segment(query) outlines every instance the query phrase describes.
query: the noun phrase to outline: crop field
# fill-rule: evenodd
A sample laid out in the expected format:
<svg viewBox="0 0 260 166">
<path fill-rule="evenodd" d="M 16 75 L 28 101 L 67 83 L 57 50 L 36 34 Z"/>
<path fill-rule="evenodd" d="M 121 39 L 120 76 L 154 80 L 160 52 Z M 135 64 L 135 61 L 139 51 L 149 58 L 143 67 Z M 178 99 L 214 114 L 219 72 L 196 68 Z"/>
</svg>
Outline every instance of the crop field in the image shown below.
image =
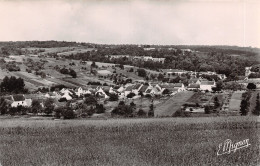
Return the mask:
<svg viewBox="0 0 260 166">
<path fill-rule="evenodd" d="M 195 93 L 191 91 L 186 91 L 184 92 L 180 92 L 173 96 L 169 99 L 161 104 L 157 107 L 155 109 L 155 116 L 163 117 L 164 116 L 172 116 L 177 110 L 181 108 L 181 106 Z"/>
<path fill-rule="evenodd" d="M 230 165 L 259 165 L 259 142 L 258 133 L 259 123 L 253 117 L 219 117 L 215 118 L 165 118 L 143 119 L 120 119 L 98 120 L 65 120 L 59 121 L 49 120 L 5 119 L 1 119 L 0 124 L 0 163 L 3 165 L 15 166 L 42 165 L 53 165 L 57 166 L 70 165 L 156 165 L 176 165 L 180 166 L 199 165 L 217 165 L 221 166 Z M 250 146 L 230 153 L 217 156 L 218 146 L 227 139 L 231 139 L 233 143 L 249 139 Z"/>
<path fill-rule="evenodd" d="M 242 97 L 243 91 L 237 91 L 233 93 L 230 100 L 229 109 L 231 111 L 239 111 L 240 109 L 240 105 Z"/>
</svg>

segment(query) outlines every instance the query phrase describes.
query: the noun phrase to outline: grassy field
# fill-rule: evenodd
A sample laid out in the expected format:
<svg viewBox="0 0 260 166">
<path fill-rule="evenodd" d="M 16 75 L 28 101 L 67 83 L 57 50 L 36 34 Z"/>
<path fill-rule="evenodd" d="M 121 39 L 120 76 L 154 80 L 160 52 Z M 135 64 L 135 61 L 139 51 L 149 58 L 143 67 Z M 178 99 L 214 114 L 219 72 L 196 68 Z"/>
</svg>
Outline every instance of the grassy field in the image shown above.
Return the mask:
<svg viewBox="0 0 260 166">
<path fill-rule="evenodd" d="M 237 91 L 233 93 L 230 100 L 229 109 L 231 111 L 239 111 L 240 109 L 240 105 L 242 97 L 242 94 L 245 92 L 243 91 Z"/>
<path fill-rule="evenodd" d="M 185 118 L 129 119 L 91 120 L 74 120 L 68 121 L 38 120 L 16 119 L 1 119 L 0 124 L 0 163 L 3 165 L 27 165 L 87 165 L 176 165 L 180 166 L 197 165 L 259 165 L 259 140 L 256 120 L 251 117 L 219 117 L 217 118 Z M 234 153 L 217 156 L 218 145 L 227 139 L 230 139 L 235 142 L 241 141 L 248 138 L 251 146 L 238 150 Z"/>
<path fill-rule="evenodd" d="M 181 108 L 181 107 L 187 100 L 191 98 L 191 96 L 195 93 L 191 91 L 186 91 L 184 92 L 180 92 L 175 95 L 166 101 L 160 104 L 156 107 L 155 108 L 155 117 L 161 117 L 172 116 L 177 110 Z"/>
</svg>

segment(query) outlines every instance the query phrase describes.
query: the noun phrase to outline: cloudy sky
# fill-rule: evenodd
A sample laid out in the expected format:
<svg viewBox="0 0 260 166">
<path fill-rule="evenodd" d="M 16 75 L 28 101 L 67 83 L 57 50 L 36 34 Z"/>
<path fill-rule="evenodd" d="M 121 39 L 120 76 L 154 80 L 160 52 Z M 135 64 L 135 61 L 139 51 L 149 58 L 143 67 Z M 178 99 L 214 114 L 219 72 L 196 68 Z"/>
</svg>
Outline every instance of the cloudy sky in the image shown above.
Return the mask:
<svg viewBox="0 0 260 166">
<path fill-rule="evenodd" d="M 76 0 L 72 1 L 68 0 L 58 0 L 54 1 L 48 0 L 13 0 L 9 1 L 5 0 L 0 0 L 0 41 L 46 40 L 58 40 L 112 44 L 166 44 L 219 45 L 232 45 L 260 47 L 260 0 L 163 0 L 158 2 L 154 0 Z"/>
</svg>

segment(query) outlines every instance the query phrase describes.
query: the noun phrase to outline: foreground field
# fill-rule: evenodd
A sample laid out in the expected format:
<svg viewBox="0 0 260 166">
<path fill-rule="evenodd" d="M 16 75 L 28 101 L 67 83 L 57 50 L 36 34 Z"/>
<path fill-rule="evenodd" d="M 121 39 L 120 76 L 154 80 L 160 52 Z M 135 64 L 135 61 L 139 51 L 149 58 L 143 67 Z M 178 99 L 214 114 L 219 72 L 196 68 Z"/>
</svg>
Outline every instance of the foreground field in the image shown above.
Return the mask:
<svg viewBox="0 0 260 166">
<path fill-rule="evenodd" d="M 259 165 L 259 139 L 257 123 L 256 119 L 249 117 L 224 117 L 220 118 L 185 118 L 129 119 L 91 120 L 60 121 L 44 120 L 10 119 L 1 119 L 0 124 L 0 164 L 5 165 L 104 165 L 181 165 L 185 166 L 192 165 Z M 230 139 L 235 142 L 241 141 L 248 138 L 251 146 L 238 150 L 234 153 L 217 156 L 218 145 L 227 139 Z"/>
</svg>

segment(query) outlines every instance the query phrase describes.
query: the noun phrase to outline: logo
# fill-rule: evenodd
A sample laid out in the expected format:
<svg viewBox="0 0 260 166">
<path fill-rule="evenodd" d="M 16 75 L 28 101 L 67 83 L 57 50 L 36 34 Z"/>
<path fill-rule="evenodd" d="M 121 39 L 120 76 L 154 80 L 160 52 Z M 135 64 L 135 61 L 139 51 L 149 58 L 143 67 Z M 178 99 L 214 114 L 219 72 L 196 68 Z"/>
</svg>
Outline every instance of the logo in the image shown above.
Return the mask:
<svg viewBox="0 0 260 166">
<path fill-rule="evenodd" d="M 219 146 L 218 150 L 217 155 L 230 154 L 231 152 L 235 152 L 239 149 L 244 148 L 248 148 L 246 147 L 250 146 L 249 141 L 249 139 L 245 139 L 245 140 L 234 143 L 229 139 L 228 139 L 223 142 L 225 143 L 220 143 Z"/>
</svg>

